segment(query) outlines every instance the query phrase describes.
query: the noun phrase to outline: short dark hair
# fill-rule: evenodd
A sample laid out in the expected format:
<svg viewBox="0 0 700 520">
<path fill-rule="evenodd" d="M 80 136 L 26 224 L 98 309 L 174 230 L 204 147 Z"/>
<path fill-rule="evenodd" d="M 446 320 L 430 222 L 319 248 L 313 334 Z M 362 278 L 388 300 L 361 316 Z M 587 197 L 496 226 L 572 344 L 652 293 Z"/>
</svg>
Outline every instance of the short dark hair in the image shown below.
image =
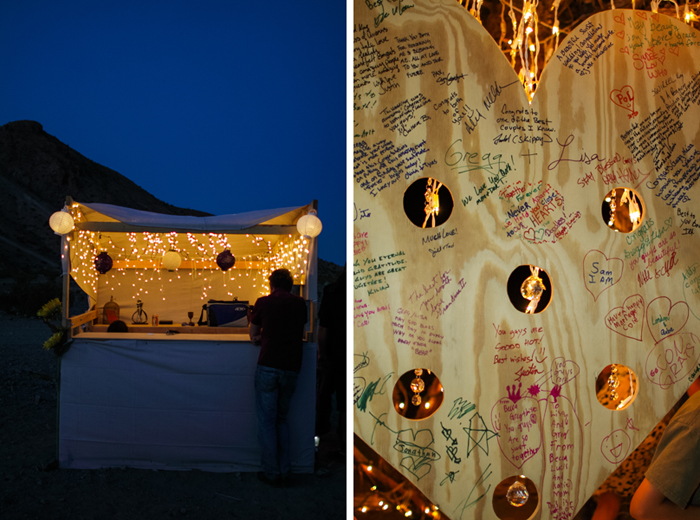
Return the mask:
<svg viewBox="0 0 700 520">
<path fill-rule="evenodd" d="M 278 269 L 273 272 L 269 277 L 269 281 L 271 289 L 281 289 L 287 292 L 291 292 L 294 282 L 293 278 L 289 270 L 285 269 Z"/>
<path fill-rule="evenodd" d="M 120 320 L 117 320 L 112 322 L 109 326 L 107 330 L 107 332 L 128 332 L 128 327 L 125 322 Z"/>
</svg>

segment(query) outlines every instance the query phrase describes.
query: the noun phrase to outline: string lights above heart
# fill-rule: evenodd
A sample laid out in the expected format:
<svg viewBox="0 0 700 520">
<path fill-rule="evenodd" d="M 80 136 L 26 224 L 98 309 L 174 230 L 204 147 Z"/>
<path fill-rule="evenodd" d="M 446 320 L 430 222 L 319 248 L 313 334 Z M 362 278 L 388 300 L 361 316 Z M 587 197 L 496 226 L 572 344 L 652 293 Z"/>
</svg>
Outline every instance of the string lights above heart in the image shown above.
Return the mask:
<svg viewBox="0 0 700 520">
<path fill-rule="evenodd" d="M 574 1 L 570 0 L 521 0 L 481 0 L 458 0 L 484 26 L 508 57 L 522 84 L 529 99 L 532 100 L 542 72 L 559 45 L 560 37 L 565 37 L 590 16 L 603 10 L 628 9 L 664 14 L 682 21 L 692 26 L 699 20 L 695 12 L 700 6 L 700 2 L 696 2 L 694 6 L 687 0 L 681 8 L 676 0 L 631 0 L 606 2 L 591 0 Z"/>
</svg>

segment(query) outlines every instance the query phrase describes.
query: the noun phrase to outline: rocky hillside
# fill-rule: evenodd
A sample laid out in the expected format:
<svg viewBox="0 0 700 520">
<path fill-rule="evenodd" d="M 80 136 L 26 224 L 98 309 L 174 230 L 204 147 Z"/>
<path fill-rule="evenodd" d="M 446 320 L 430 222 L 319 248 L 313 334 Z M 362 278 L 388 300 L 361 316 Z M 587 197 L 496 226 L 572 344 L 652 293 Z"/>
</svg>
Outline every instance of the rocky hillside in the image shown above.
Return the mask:
<svg viewBox="0 0 700 520">
<path fill-rule="evenodd" d="M 40 123 L 32 121 L 16 121 L 0 126 L 0 192 L 3 196 L 3 202 L 0 206 L 0 221 L 4 224 L 0 233 L 0 294 L 11 295 L 10 301 L 0 306 L 11 312 L 23 309 L 17 307 L 39 308 L 32 301 L 20 306 L 15 297 L 24 293 L 27 282 L 42 286 L 42 294 L 52 291 L 60 272 L 60 238 L 52 232 L 48 225 L 50 215 L 61 208 L 67 195 L 80 202 L 97 202 L 168 214 L 205 216 L 209 213 L 174 206 L 158 199 L 121 174 L 89 159 L 44 131 Z M 331 263 L 319 260 L 319 287 L 333 280 L 342 268 Z M 51 298 L 47 295 L 39 298 L 39 306 Z"/>
<path fill-rule="evenodd" d="M 87 158 L 44 131 L 41 124 L 33 121 L 15 121 L 0 127 L 0 190 L 4 200 L 0 207 L 0 218 L 8 224 L 0 236 L 0 277 L 13 276 L 21 272 L 54 271 L 59 264 L 58 255 L 60 240 L 48 227 L 48 220 L 51 214 L 61 208 L 67 195 L 80 202 L 101 202 L 161 213 L 206 216 L 204 212 L 176 207 L 158 199 L 122 175 Z"/>
</svg>

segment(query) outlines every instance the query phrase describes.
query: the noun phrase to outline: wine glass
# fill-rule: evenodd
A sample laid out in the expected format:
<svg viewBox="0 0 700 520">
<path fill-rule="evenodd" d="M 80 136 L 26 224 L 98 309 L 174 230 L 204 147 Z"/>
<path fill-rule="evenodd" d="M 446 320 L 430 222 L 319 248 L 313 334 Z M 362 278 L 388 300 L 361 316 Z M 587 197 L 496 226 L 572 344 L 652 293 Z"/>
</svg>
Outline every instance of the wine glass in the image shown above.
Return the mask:
<svg viewBox="0 0 700 520">
<path fill-rule="evenodd" d="M 190 321 L 189 322 L 189 326 L 194 326 L 194 323 L 192 321 L 194 314 L 192 311 L 189 311 L 187 314 Z"/>
</svg>

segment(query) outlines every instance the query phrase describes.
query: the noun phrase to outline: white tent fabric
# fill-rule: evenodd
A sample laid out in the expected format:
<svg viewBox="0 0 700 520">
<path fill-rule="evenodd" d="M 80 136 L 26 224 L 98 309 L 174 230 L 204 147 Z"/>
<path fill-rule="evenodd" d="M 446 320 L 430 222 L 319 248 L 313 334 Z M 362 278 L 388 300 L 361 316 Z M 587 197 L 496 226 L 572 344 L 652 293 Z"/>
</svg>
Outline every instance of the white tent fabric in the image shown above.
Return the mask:
<svg viewBox="0 0 700 520">
<path fill-rule="evenodd" d="M 202 232 L 220 232 L 246 229 L 260 224 L 279 225 L 292 225 L 307 210 L 306 206 L 254 211 L 245 213 L 205 217 L 169 215 L 138 210 L 108 204 L 96 203 L 78 203 L 83 209 L 83 214 L 88 222 L 119 222 L 148 229 L 184 229 Z"/>
<path fill-rule="evenodd" d="M 59 439 L 59 466 L 63 468 L 90 469 L 124 466 L 153 469 L 196 469 L 220 472 L 261 470 L 253 382 L 259 349 L 248 342 L 218 341 L 197 341 L 180 335 L 151 340 L 139 339 L 94 339 L 78 337 L 61 360 Z M 305 343 L 303 363 L 289 415 L 293 473 L 312 473 L 314 463 L 314 440 L 316 344 Z"/>
</svg>

